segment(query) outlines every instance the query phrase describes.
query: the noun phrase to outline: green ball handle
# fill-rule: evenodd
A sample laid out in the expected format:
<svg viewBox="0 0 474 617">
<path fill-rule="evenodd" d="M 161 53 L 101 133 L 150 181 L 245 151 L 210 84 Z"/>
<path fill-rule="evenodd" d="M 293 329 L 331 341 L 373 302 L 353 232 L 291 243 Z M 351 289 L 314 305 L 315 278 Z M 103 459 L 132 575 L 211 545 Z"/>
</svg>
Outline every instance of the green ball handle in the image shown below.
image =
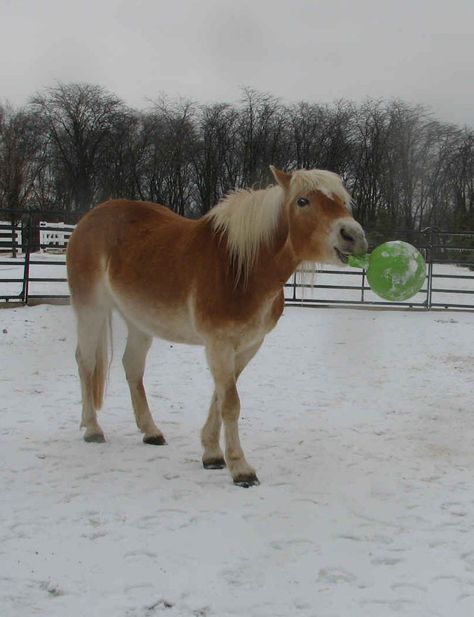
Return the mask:
<svg viewBox="0 0 474 617">
<path fill-rule="evenodd" d="M 348 265 L 352 267 L 361 268 L 367 270 L 369 266 L 370 258 L 370 254 L 367 254 L 359 256 L 349 255 L 348 260 Z"/>
</svg>

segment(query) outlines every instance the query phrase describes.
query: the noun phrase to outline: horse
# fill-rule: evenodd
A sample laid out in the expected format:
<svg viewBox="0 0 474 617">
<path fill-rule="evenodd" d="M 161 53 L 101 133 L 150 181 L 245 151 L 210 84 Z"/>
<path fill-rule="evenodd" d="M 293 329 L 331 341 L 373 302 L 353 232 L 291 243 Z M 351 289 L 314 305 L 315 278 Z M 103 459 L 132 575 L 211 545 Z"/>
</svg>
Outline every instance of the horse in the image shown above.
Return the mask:
<svg viewBox="0 0 474 617">
<path fill-rule="evenodd" d="M 76 357 L 82 392 L 82 427 L 86 442 L 105 442 L 104 434 L 97 420 L 97 412 L 102 406 L 109 365 L 112 310 L 119 311 L 127 326 L 128 336 L 122 360 L 137 425 L 146 444 L 166 445 L 165 437 L 154 421 L 149 408 L 143 383 L 146 356 L 154 336 L 173 342 L 205 346 L 207 360 L 214 383 L 214 391 L 206 421 L 201 432 L 204 469 L 228 468 L 235 484 L 246 487 L 260 484 L 255 470 L 247 461 L 240 442 L 238 424 L 240 409 L 237 381 L 241 373 L 260 348 L 267 333 L 275 327 L 284 309 L 284 285 L 299 266 L 307 262 L 346 264 L 350 254 L 360 255 L 367 251 L 367 243 L 363 229 L 351 214 L 351 198 L 338 174 L 324 170 L 297 170 L 292 173 L 270 166 L 276 184 L 265 189 L 232 191 L 200 219 L 192 220 L 179 216 L 164 206 L 150 202 L 114 199 L 96 206 L 81 219 L 70 238 L 67 249 L 67 267 L 72 306 L 77 320 L 77 342 Z M 219 444 L 222 423 L 224 427 L 225 455 Z"/>
</svg>

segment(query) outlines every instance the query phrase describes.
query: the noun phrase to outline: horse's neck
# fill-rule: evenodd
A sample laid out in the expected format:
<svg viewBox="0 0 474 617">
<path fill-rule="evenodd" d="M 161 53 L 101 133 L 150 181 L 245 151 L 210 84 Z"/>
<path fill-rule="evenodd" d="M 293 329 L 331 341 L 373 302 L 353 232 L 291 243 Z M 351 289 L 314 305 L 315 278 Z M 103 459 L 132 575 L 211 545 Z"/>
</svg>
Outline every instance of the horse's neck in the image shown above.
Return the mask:
<svg viewBox="0 0 474 617">
<path fill-rule="evenodd" d="M 284 285 L 297 268 L 299 264 L 298 260 L 289 237 L 289 230 L 288 215 L 286 209 L 283 209 L 281 215 L 275 235 L 269 246 L 262 248 L 257 263 L 256 273 L 258 277 L 261 272 L 265 272 L 265 276 L 272 285 Z"/>
<path fill-rule="evenodd" d="M 287 282 L 290 277 L 299 266 L 299 261 L 296 256 L 292 245 L 288 236 L 280 249 L 275 255 L 274 260 L 274 264 L 275 274 L 278 278 L 278 280 L 283 282 L 283 284 Z"/>
</svg>

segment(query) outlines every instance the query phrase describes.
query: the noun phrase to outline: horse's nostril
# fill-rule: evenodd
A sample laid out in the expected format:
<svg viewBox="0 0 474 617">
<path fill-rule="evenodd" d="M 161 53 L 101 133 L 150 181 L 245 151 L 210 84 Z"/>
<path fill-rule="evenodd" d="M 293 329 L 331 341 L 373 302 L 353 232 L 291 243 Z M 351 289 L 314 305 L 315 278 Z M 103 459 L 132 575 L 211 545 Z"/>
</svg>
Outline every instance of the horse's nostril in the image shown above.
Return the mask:
<svg viewBox="0 0 474 617">
<path fill-rule="evenodd" d="M 341 228 L 340 233 L 343 239 L 348 242 L 353 242 L 355 241 L 354 237 L 343 228 Z"/>
</svg>

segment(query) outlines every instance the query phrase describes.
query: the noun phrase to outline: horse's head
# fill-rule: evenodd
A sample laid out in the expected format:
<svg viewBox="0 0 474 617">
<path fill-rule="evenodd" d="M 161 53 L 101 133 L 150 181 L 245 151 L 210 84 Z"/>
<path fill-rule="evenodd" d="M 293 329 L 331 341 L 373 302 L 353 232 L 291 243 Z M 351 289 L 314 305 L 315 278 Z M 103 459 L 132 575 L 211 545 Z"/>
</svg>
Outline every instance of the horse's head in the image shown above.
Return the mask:
<svg viewBox="0 0 474 617">
<path fill-rule="evenodd" d="M 284 191 L 289 223 L 289 235 L 296 257 L 301 261 L 310 261 L 323 263 L 346 264 L 350 254 L 360 255 L 365 254 L 368 247 L 363 229 L 352 217 L 350 204 L 351 197 L 344 187 L 341 179 L 336 173 L 320 170 L 299 170 L 292 173 L 288 173 L 271 166 L 271 170 L 277 182 Z"/>
</svg>

